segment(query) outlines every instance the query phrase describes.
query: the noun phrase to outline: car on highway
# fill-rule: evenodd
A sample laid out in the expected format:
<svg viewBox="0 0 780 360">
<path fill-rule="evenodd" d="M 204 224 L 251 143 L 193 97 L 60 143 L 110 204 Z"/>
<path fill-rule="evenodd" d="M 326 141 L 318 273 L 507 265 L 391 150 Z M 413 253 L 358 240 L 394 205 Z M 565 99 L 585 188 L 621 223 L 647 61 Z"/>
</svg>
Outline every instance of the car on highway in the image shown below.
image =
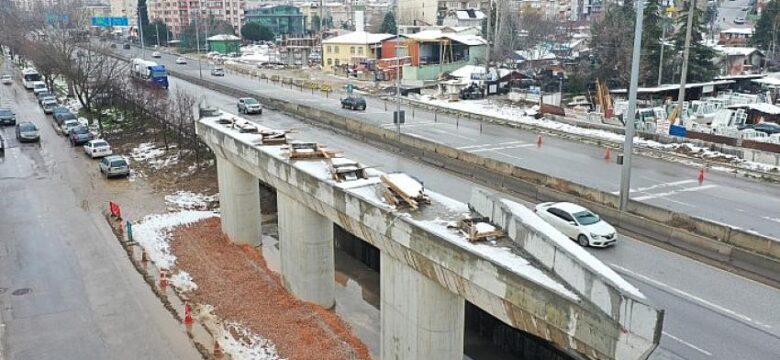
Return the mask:
<svg viewBox="0 0 780 360">
<path fill-rule="evenodd" d="M 45 99 L 43 100 L 41 105 L 43 110 L 45 114 L 52 114 L 54 109 L 58 104 L 56 100 L 57 99 L 50 98 L 52 99 Z"/>
<path fill-rule="evenodd" d="M 86 126 L 82 125 L 78 125 L 78 126 L 70 130 L 68 134 L 70 143 L 73 146 L 81 145 L 89 141 L 94 139 L 94 134 L 92 134 Z"/>
<path fill-rule="evenodd" d="M 127 50 L 131 49 L 131 45 L 127 43 L 126 43 L 124 44 L 123 45 L 123 49 L 125 50 Z"/>
<path fill-rule="evenodd" d="M 365 99 L 361 96 L 350 95 L 341 99 L 341 104 L 342 108 L 345 108 L 353 110 L 366 110 L 366 103 Z"/>
<path fill-rule="evenodd" d="M 49 91 L 45 83 L 41 81 L 38 81 L 33 83 L 33 87 L 32 89 L 34 94 L 37 95 L 42 92 L 47 92 Z"/>
<path fill-rule="evenodd" d="M 86 154 L 92 158 L 102 157 L 105 156 L 112 155 L 112 149 L 108 142 L 102 139 L 94 139 L 96 140 L 91 140 L 84 144 L 83 148 Z"/>
<path fill-rule="evenodd" d="M 9 108 L 0 108 L 0 125 L 15 125 L 16 123 L 16 117 L 14 112 Z"/>
<path fill-rule="evenodd" d="M 602 219 L 596 214 L 581 206 L 572 203 L 564 202 L 547 202 L 538 204 L 533 211 L 540 217 L 569 238 L 575 240 L 582 246 L 606 247 L 615 244 L 617 238 L 617 234 L 615 228 Z"/>
<path fill-rule="evenodd" d="M 225 76 L 225 73 L 223 68 L 221 67 L 216 67 L 211 70 L 211 75 L 214 76 Z"/>
<path fill-rule="evenodd" d="M 153 58 L 160 58 L 161 56 L 162 55 L 158 52 L 156 51 L 151 54 L 152 59 Z"/>
<path fill-rule="evenodd" d="M 106 176 L 106 178 L 118 176 L 128 176 L 130 173 L 129 165 L 127 161 L 122 156 L 116 155 L 110 155 L 102 158 L 98 165 L 100 172 Z"/>
<path fill-rule="evenodd" d="M 175 61 L 176 64 L 187 64 L 187 59 L 183 57 L 178 57 Z"/>
<path fill-rule="evenodd" d="M 17 123 L 15 131 L 17 140 L 21 142 L 38 142 L 40 139 L 39 134 L 39 130 L 36 125 L 28 121 Z"/>
<path fill-rule="evenodd" d="M 68 120 L 77 120 L 77 117 L 72 113 L 70 111 L 66 112 L 56 112 L 55 110 L 54 115 L 54 120 L 57 125 L 58 126 L 62 126 L 63 123 Z"/>
<path fill-rule="evenodd" d="M 241 98 L 238 100 L 237 109 L 239 113 L 248 114 L 254 114 L 252 113 L 262 114 L 263 108 L 261 104 L 257 100 L 253 98 L 248 97 L 246 98 Z"/>
<path fill-rule="evenodd" d="M 756 124 L 752 124 L 741 127 L 740 130 L 745 129 L 753 129 L 756 131 L 765 133 L 768 135 L 776 134 L 780 133 L 780 127 L 777 123 L 769 122 L 763 122 Z"/>
<path fill-rule="evenodd" d="M 733 23 L 738 25 L 745 24 L 746 20 L 745 17 L 739 16 L 734 18 Z"/>
<path fill-rule="evenodd" d="M 81 125 L 79 121 L 74 118 L 75 119 L 69 119 L 64 121 L 59 127 L 60 132 L 65 136 L 69 136 L 71 130 L 75 129 Z"/>
<path fill-rule="evenodd" d="M 12 84 L 13 82 L 11 75 L 7 74 L 3 74 L 0 78 L 0 82 L 1 80 L 3 84 L 8 85 Z"/>
</svg>

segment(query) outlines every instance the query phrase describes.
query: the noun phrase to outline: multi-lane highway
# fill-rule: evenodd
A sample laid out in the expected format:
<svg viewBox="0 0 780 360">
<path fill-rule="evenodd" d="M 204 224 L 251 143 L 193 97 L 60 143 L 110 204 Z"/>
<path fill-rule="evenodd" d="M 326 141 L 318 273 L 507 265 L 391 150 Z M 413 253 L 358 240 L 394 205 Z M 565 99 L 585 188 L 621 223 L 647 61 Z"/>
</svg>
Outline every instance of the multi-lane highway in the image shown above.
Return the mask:
<svg viewBox="0 0 780 360">
<path fill-rule="evenodd" d="M 100 175 L 95 161 L 88 160 L 80 148 L 71 148 L 62 136 L 55 134 L 50 116 L 44 115 L 31 93 L 18 84 L 0 86 L 0 106 L 13 108 L 19 121 L 31 121 L 40 128 L 41 143 L 22 144 L 15 140 L 13 127 L 0 127 L 8 146 L 0 160 L 0 357 L 10 360 L 165 359 L 193 359 L 201 358 L 183 328 L 167 311 L 133 267 L 101 213 L 109 199 L 129 203 L 129 197 L 164 211 L 165 207 L 159 197 L 139 191 L 126 181 L 105 181 Z M 3 72 L 12 70 L 4 63 Z"/>
<path fill-rule="evenodd" d="M 596 256 L 622 274 L 645 293 L 652 301 L 667 311 L 661 348 L 653 355 L 652 359 L 775 359 L 780 350 L 780 313 L 773 310 L 780 291 L 646 244 L 628 237 L 623 237 L 620 244 L 614 248 L 592 251 Z M 342 150 L 346 156 L 370 165 L 377 165 L 384 171 L 402 171 L 413 174 L 425 182 L 426 187 L 461 201 L 468 201 L 471 188 L 480 186 L 467 179 L 456 177 L 440 169 L 381 150 L 326 129 L 310 126 L 298 120 L 274 111 L 266 110 L 261 116 L 247 116 L 253 121 L 278 129 L 296 129 L 295 139 L 315 139 L 333 149 Z M 234 113 L 237 99 L 172 78 L 172 90 L 186 89 L 213 105 Z M 311 95 L 295 92 L 297 100 L 311 102 Z M 233 83 L 248 82 L 244 79 L 228 75 L 224 81 Z M 197 65 L 177 67 L 197 75 Z M 268 93 L 274 88 L 264 88 L 263 92 Z"/>
<path fill-rule="evenodd" d="M 633 161 L 632 180 L 632 199 L 773 237 L 780 238 L 780 186 L 740 177 L 728 173 L 710 171 L 701 185 L 697 181 L 698 169 L 682 164 L 637 155 Z M 536 145 L 537 133 L 501 126 L 484 125 L 481 129 L 478 123 L 416 110 L 414 118 L 408 110 L 407 121 L 401 131 L 536 171 L 569 180 L 609 192 L 619 192 L 620 166 L 613 161 L 604 161 L 604 148 L 565 139 L 546 137 L 541 148 Z M 367 122 L 392 128 L 392 104 L 387 105 L 381 100 L 367 98 L 368 109 L 362 113 L 341 109 L 335 93 L 328 98 L 317 93 L 313 95 L 308 92 L 238 75 L 228 74 L 224 77 L 212 77 L 209 72 L 212 65 L 203 60 L 202 75 L 207 80 L 270 97 L 274 97 L 363 119 Z M 157 60 L 170 68 L 192 76 L 199 76 L 199 64 L 192 60 L 187 64 L 174 64 L 175 56 L 165 54 Z M 136 48 L 132 53 L 141 53 Z"/>
</svg>

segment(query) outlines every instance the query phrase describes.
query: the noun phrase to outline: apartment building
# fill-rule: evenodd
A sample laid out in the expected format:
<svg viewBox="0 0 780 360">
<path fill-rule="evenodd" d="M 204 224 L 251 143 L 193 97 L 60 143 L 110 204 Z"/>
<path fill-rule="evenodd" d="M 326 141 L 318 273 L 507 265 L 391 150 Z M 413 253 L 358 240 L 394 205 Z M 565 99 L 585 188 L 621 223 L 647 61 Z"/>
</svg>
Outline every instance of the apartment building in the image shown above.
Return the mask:
<svg viewBox="0 0 780 360">
<path fill-rule="evenodd" d="M 150 21 L 159 19 L 167 25 L 176 38 L 178 37 L 182 30 L 187 27 L 189 23 L 199 16 L 202 20 L 209 17 L 219 20 L 223 20 L 232 24 L 236 32 L 239 33 L 243 20 L 243 11 L 245 0 L 148 0 L 147 4 Z"/>
</svg>

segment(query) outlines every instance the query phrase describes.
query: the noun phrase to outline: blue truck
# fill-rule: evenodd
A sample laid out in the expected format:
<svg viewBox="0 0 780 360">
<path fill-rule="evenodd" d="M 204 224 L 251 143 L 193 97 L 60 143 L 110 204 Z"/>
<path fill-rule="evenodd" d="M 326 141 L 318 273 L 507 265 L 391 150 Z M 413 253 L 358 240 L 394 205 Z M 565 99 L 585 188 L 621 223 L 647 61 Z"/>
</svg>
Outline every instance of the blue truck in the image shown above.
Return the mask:
<svg viewBox="0 0 780 360">
<path fill-rule="evenodd" d="M 138 79 L 149 82 L 161 88 L 167 89 L 169 85 L 167 77 L 167 72 L 165 66 L 152 61 L 149 61 L 139 58 L 132 59 L 130 68 L 131 76 Z"/>
</svg>

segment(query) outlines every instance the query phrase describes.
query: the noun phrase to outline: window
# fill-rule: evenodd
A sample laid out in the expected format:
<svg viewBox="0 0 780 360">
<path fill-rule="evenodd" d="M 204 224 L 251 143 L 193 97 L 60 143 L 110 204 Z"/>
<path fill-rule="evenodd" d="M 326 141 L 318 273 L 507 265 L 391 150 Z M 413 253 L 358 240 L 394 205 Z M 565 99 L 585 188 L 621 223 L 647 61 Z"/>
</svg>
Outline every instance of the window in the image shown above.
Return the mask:
<svg viewBox="0 0 780 360">
<path fill-rule="evenodd" d="M 355 54 L 355 47 L 353 46 L 351 47 L 350 48 L 350 54 Z"/>
<path fill-rule="evenodd" d="M 358 47 L 358 54 L 361 55 L 363 54 L 363 47 Z"/>
<path fill-rule="evenodd" d="M 335 59 L 334 64 L 335 62 L 335 66 L 339 66 L 340 65 L 340 61 L 339 59 Z"/>
<path fill-rule="evenodd" d="M 327 46 L 327 53 L 331 53 L 332 51 L 332 50 L 331 46 Z"/>
<path fill-rule="evenodd" d="M 329 58 L 327 60 L 327 65 L 330 65 L 328 66 L 332 65 L 332 60 L 333 59 Z"/>
<path fill-rule="evenodd" d="M 337 53 L 339 53 L 339 46 L 335 46 L 334 48 L 334 52 Z"/>
<path fill-rule="evenodd" d="M 573 218 L 567 213 L 559 209 L 555 208 L 548 208 L 547 211 L 555 216 L 560 218 L 565 221 L 570 222 L 568 221 L 573 221 Z"/>
</svg>

